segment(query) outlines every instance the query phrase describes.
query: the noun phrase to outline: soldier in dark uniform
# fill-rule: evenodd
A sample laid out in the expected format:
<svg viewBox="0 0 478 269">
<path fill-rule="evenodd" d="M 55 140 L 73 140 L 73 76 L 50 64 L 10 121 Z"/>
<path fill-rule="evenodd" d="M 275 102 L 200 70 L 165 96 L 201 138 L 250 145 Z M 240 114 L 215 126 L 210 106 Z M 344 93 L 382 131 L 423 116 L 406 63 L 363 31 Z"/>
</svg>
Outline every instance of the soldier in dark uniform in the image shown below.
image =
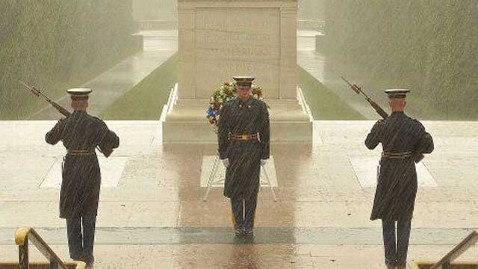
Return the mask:
<svg viewBox="0 0 478 269">
<path fill-rule="evenodd" d="M 61 140 L 67 151 L 63 164 L 61 189 L 60 194 L 60 217 L 66 219 L 69 250 L 71 259 L 83 261 L 91 268 L 94 260 L 93 253 L 94 236 L 100 189 L 101 177 L 99 163 L 94 149 L 98 147 L 107 158 L 112 153 L 113 149 L 119 147 L 119 138 L 115 133 L 109 130 L 105 123 L 101 119 L 88 115 L 86 111 L 88 104 L 88 95 L 92 89 L 79 88 L 66 90 L 71 96 L 71 105 L 74 111 L 71 115 L 64 119 L 59 120 L 57 124 L 46 134 L 45 139 L 47 143 L 54 145 Z"/>
<path fill-rule="evenodd" d="M 366 148 L 373 149 L 381 142 L 383 150 L 380 162 L 380 169 L 374 203 L 370 220 L 382 219 L 384 247 L 385 251 L 385 262 L 388 268 L 406 269 L 406 263 L 412 219 L 417 188 L 417 176 L 415 163 L 423 153 L 431 153 L 434 148 L 433 139 L 420 122 L 407 116 L 404 112 L 406 104 L 405 98 L 409 90 L 401 89 L 385 90 L 389 97 L 389 104 L 392 110 L 392 114 L 387 119 L 376 122 L 365 141 Z M 397 239 L 395 235 L 395 223 L 397 223 Z"/>
<path fill-rule="evenodd" d="M 219 152 L 220 158 L 226 167 L 226 173 L 224 195 L 230 199 L 233 214 L 234 226 L 236 236 L 245 235 L 252 236 L 253 233 L 255 212 L 257 204 L 257 197 L 260 185 L 260 168 L 266 164 L 270 154 L 269 140 L 270 134 L 270 124 L 268 110 L 266 104 L 262 101 L 252 97 L 251 92 L 253 77 L 233 77 L 237 85 L 236 87 L 237 97 L 226 103 L 221 110 L 218 131 L 218 136 Z"/>
</svg>

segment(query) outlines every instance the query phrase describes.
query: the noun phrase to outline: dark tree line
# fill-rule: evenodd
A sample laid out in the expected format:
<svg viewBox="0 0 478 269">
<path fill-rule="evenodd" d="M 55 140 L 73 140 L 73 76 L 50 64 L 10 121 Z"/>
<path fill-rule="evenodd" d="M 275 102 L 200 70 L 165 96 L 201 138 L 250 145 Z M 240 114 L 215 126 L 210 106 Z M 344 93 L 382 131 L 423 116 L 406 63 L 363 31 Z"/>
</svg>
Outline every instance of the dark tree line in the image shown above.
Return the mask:
<svg viewBox="0 0 478 269">
<path fill-rule="evenodd" d="M 19 87 L 17 80 L 22 79 L 33 84 L 47 88 L 53 97 L 57 97 L 64 93 L 65 87 L 78 86 L 105 69 L 111 66 L 135 50 L 134 42 L 131 37 L 135 27 L 132 17 L 132 5 L 131 0 L 41 0 L 1 0 L 0 5 L 0 119 L 14 119 L 21 118 L 36 110 L 43 104 L 31 97 Z"/>
<path fill-rule="evenodd" d="M 388 0 L 335 0 L 326 2 L 326 54 L 331 62 L 339 66 L 348 75 L 370 87 L 376 94 L 384 88 L 405 87 L 415 90 L 412 99 L 419 109 L 416 114 L 422 117 L 439 119 L 478 119 L 478 35 L 478 0 L 404 0 L 400 1 Z"/>
</svg>

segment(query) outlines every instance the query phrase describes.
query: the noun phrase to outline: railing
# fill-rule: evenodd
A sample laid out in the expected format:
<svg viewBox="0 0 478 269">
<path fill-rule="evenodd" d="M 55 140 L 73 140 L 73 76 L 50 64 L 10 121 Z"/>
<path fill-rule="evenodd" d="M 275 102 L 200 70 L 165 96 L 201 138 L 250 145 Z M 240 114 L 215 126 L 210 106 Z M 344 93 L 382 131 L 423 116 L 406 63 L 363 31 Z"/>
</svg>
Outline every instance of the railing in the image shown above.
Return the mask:
<svg viewBox="0 0 478 269">
<path fill-rule="evenodd" d="M 178 97 L 178 83 L 176 83 L 174 87 L 172 92 L 171 92 L 169 97 L 168 100 L 168 113 L 172 111 L 173 108 L 177 101 Z"/>
<path fill-rule="evenodd" d="M 298 101 L 302 108 L 307 114 L 309 118 L 309 119 L 312 123 L 314 121 L 313 116 L 310 109 L 309 105 L 307 103 L 304 95 L 301 88 L 299 87 L 297 87 L 297 97 Z"/>
<path fill-rule="evenodd" d="M 174 88 L 171 89 L 170 92 L 167 103 L 164 105 L 163 106 L 162 111 L 160 117 L 160 121 L 163 122 L 164 122 L 168 113 L 171 112 L 175 104 L 176 104 L 178 91 L 178 83 L 176 83 L 174 87 Z"/>
<path fill-rule="evenodd" d="M 156 145 L 161 145 L 163 140 L 163 122 L 165 122 L 167 114 L 171 112 L 178 99 L 178 83 L 175 84 L 175 85 L 170 91 L 167 103 L 163 106 L 160 116 L 159 122 L 155 136 L 153 139 L 152 144 L 158 146 Z"/>
<path fill-rule="evenodd" d="M 443 257 L 440 261 L 428 268 L 430 269 L 451 269 L 451 262 L 458 258 L 458 257 L 466 251 L 478 241 L 478 235 L 477 231 L 474 231 L 471 233 L 460 243 L 451 251 Z"/>
<path fill-rule="evenodd" d="M 20 246 L 19 247 L 19 269 L 29 269 L 29 241 L 33 243 L 36 247 L 49 261 L 50 269 L 69 269 L 38 234 L 33 228 L 21 228 L 16 231 L 15 238 L 16 245 Z"/>
</svg>

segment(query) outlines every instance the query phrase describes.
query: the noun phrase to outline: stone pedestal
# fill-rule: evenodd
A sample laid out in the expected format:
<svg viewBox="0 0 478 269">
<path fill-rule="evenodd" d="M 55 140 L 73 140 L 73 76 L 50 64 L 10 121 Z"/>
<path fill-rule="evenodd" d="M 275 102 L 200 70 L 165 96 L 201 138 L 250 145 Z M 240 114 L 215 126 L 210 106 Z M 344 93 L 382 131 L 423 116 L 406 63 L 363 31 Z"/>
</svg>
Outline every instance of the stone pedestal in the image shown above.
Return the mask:
<svg viewBox="0 0 478 269">
<path fill-rule="evenodd" d="M 166 116 L 166 120 L 163 124 L 163 143 L 217 143 L 217 137 L 206 118 L 206 112 L 208 101 L 207 99 L 179 99 L 171 112 Z M 265 100 L 271 107 L 269 111 L 271 123 L 271 142 L 276 143 L 295 143 L 312 142 L 312 123 L 309 116 L 303 109 L 297 100 L 275 99 L 270 100 Z"/>
<path fill-rule="evenodd" d="M 178 100 L 163 124 L 163 142 L 213 142 L 218 141 L 206 120 L 206 112 L 211 94 L 226 81 L 231 81 L 233 76 L 242 75 L 253 75 L 256 79 L 254 83 L 262 87 L 266 101 L 271 105 L 271 140 L 277 142 L 285 142 L 289 141 L 312 142 L 312 126 L 308 115 L 297 102 L 297 0 L 178 0 L 179 38 L 179 81 Z"/>
</svg>

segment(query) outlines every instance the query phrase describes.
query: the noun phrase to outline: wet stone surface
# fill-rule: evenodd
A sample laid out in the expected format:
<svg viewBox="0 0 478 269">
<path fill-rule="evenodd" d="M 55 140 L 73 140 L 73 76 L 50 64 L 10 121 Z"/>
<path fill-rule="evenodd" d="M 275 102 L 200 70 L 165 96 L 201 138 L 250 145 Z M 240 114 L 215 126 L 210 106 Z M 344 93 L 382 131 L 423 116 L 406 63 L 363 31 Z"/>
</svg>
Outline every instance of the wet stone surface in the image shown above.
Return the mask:
<svg viewBox="0 0 478 269">
<path fill-rule="evenodd" d="M 116 186 L 102 188 L 97 223 L 95 254 L 97 263 L 95 268 L 383 268 L 383 251 L 380 222 L 369 220 L 375 187 L 362 187 L 350 158 L 378 159 L 380 150 L 370 151 L 363 146 L 364 138 L 374 121 L 341 122 L 325 121 L 316 122 L 316 138 L 320 138 L 321 144 L 271 145 L 277 182 L 276 193 L 279 201 L 274 202 L 268 189 L 260 190 L 254 241 L 235 241 L 231 225 L 230 202 L 222 196 L 222 187 L 212 188 L 207 203 L 201 200 L 206 188 L 200 186 L 200 179 L 204 169 L 202 162 L 205 156 L 214 156 L 217 147 L 213 144 L 194 144 L 158 145 L 154 143 L 159 124 L 155 122 L 108 121 L 108 126 L 122 138 L 120 147 L 112 156 L 125 158 L 126 162 Z M 423 122 L 427 129 L 434 135 L 436 151 L 422 162 L 437 184 L 433 186 L 425 185 L 419 187 L 411 234 L 410 259 L 438 259 L 475 228 L 478 218 L 477 204 L 478 190 L 475 165 L 478 160 L 478 124 L 471 122 Z M 52 121 L 36 121 L 20 122 L 0 122 L 5 137 L 0 143 L 0 175 L 0 260 L 16 260 L 18 255 L 13 236 L 15 229 L 22 226 L 34 226 L 62 257 L 68 258 L 65 221 L 58 218 L 58 189 L 41 187 L 52 166 L 65 152 L 61 145 L 52 147 L 45 144 L 43 134 L 56 122 Z M 477 250 L 471 249 L 463 258 L 477 257 Z M 37 254 L 32 254 L 32 259 L 42 260 Z"/>
</svg>

